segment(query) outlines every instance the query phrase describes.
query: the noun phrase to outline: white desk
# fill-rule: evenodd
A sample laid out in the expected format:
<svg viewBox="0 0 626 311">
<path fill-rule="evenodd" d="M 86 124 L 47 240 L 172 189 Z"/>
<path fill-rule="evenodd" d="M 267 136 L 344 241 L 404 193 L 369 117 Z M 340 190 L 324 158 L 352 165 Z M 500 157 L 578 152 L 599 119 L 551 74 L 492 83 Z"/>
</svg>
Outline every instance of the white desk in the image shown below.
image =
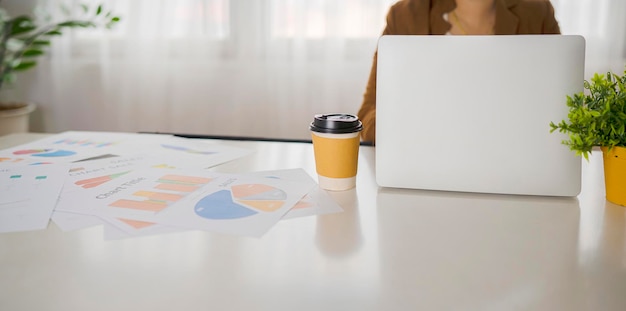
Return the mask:
<svg viewBox="0 0 626 311">
<path fill-rule="evenodd" d="M 99 227 L 64 234 L 52 222 L 47 230 L 0 235 L 0 310 L 91 310 L 417 310 L 626 310 L 626 209 L 605 201 L 601 154 L 595 152 L 583 168 L 583 191 L 577 199 L 452 193 L 427 191 L 406 191 L 377 188 L 374 177 L 374 147 L 361 147 L 357 188 L 351 191 L 331 193 L 344 209 L 343 213 L 282 221 L 261 238 L 241 238 L 204 232 L 187 232 L 115 241 L 104 241 Z M 216 169 L 225 173 L 302 167 L 314 177 L 312 145 L 304 143 L 221 141 L 225 144 L 255 149 L 254 155 L 221 166 Z M 0 150 L 41 137 L 34 134 L 15 134 L 0 138 Z"/>
</svg>

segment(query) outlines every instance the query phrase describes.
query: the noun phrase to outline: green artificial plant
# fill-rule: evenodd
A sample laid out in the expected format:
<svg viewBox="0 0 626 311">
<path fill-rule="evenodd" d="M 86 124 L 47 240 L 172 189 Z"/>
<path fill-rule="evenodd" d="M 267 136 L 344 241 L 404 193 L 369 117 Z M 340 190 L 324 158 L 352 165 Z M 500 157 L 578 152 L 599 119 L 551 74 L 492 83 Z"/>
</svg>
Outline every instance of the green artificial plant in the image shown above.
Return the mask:
<svg viewBox="0 0 626 311">
<path fill-rule="evenodd" d="M 594 146 L 612 148 L 616 146 L 626 147 L 626 70 L 622 76 L 609 72 L 605 75 L 596 73 L 592 78 L 591 82 L 584 80 L 584 89 L 588 92 L 581 92 L 572 96 L 567 96 L 567 106 L 569 107 L 568 120 L 563 120 L 557 124 L 550 122 L 551 132 L 558 131 L 569 135 L 569 139 L 562 142 L 571 149 L 588 160 L 588 155 Z"/>
<path fill-rule="evenodd" d="M 42 16 L 20 15 L 12 18 L 5 10 L 0 7 L 0 92 L 5 85 L 15 82 L 15 73 L 36 67 L 36 59 L 45 54 L 47 48 L 51 43 L 53 37 L 63 35 L 69 28 L 92 28 L 101 27 L 110 28 L 121 19 L 109 11 L 105 11 L 102 5 L 91 7 L 81 3 L 79 17 L 73 17 L 77 14 L 65 6 L 60 6 L 59 9 L 65 17 L 61 20 L 53 20 L 50 14 L 40 12 Z"/>
</svg>

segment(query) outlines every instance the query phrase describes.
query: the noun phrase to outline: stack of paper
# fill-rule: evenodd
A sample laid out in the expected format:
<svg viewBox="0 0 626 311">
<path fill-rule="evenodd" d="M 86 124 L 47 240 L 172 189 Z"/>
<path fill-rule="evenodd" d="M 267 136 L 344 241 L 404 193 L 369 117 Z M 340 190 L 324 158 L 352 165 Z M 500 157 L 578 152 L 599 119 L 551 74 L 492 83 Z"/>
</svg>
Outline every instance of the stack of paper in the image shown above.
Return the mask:
<svg viewBox="0 0 626 311">
<path fill-rule="evenodd" d="M 249 150 L 167 135 L 89 132 L 65 132 L 42 140 L 0 151 L 0 232 L 45 229 L 50 218 L 62 229 L 67 231 L 104 224 L 106 239 L 114 239 L 186 230 L 202 230 L 227 234 L 260 237 L 281 219 L 337 212 L 342 210 L 326 193 L 318 188 L 314 180 L 301 169 L 235 174 L 216 173 L 205 169 L 251 154 Z"/>
</svg>

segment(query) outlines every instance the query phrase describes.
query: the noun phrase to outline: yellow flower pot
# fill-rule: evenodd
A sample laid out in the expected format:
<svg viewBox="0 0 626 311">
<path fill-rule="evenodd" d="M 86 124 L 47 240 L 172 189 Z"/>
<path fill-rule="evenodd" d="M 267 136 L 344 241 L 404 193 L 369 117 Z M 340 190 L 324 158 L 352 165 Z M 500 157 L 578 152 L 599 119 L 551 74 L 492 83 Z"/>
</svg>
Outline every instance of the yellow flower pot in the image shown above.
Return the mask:
<svg viewBox="0 0 626 311">
<path fill-rule="evenodd" d="M 605 183 L 606 191 L 606 199 L 611 202 L 622 206 L 626 206 L 626 147 L 614 147 L 609 151 L 607 147 L 602 147 L 604 164 Z"/>
</svg>

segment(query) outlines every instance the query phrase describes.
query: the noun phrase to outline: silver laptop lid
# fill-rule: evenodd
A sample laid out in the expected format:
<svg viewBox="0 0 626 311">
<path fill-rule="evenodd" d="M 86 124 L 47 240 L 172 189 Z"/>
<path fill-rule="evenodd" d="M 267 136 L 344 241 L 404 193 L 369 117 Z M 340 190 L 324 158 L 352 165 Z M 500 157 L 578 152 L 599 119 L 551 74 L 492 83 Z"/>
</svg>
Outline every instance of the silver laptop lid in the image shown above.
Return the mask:
<svg viewBox="0 0 626 311">
<path fill-rule="evenodd" d="M 382 36 L 378 45 L 376 145 L 376 179 L 379 186 L 390 187 L 492 193 L 562 196 L 576 196 L 580 191 L 581 159 L 561 143 L 565 136 L 559 133 L 550 133 L 549 123 L 567 118 L 566 96 L 583 91 L 585 42 L 582 36 L 548 35 L 516 35 L 512 36 Z"/>
</svg>

